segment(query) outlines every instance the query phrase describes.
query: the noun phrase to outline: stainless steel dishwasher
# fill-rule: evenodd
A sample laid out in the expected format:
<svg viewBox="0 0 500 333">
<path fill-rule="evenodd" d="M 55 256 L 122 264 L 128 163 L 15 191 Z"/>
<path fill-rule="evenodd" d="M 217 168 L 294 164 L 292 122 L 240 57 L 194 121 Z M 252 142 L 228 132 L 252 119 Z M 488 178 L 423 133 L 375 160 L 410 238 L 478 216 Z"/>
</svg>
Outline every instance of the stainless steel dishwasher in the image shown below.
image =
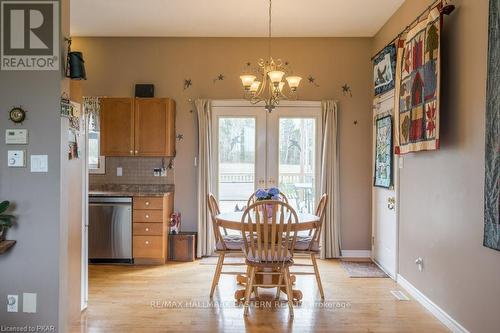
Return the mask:
<svg viewBox="0 0 500 333">
<path fill-rule="evenodd" d="M 88 252 L 89 262 L 94 263 L 114 262 L 117 263 L 132 263 L 132 198 L 128 197 L 97 197 L 89 196 L 89 203 Z"/>
</svg>

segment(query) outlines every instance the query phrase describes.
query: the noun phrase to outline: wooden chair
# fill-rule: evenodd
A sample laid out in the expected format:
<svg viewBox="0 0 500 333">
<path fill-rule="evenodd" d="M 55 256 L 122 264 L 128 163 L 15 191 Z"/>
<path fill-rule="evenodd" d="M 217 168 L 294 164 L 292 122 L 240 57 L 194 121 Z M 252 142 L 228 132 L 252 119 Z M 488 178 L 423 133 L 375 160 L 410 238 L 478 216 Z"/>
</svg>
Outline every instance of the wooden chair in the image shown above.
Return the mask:
<svg viewBox="0 0 500 333">
<path fill-rule="evenodd" d="M 247 202 L 247 207 L 249 207 L 257 201 L 256 198 L 256 192 L 254 192 L 249 198 Z M 280 191 L 279 194 L 280 200 L 288 204 L 290 204 L 289 203 L 288 199 L 284 193 Z"/>
<path fill-rule="evenodd" d="M 248 274 L 245 293 L 244 316 L 248 315 L 250 298 L 253 288 L 258 287 L 276 287 L 279 289 L 285 286 L 288 299 L 289 313 L 290 317 L 293 317 L 293 306 L 292 285 L 290 277 L 289 267 L 293 264 L 293 250 L 296 240 L 296 229 L 291 226 L 298 223 L 298 217 L 294 209 L 286 203 L 281 201 L 266 200 L 264 201 L 258 201 L 247 208 L 244 213 L 241 220 L 242 236 L 244 246 L 243 250 L 246 257 L 247 270 Z M 256 275 L 278 275 L 279 279 L 277 284 L 272 284 L 256 283 L 255 279 Z M 280 284 L 283 279 L 285 284 Z"/>
<path fill-rule="evenodd" d="M 236 264 L 240 266 L 244 264 L 232 263 L 224 263 L 224 260 L 227 254 L 234 254 L 232 253 L 242 254 L 243 242 L 240 235 L 229 235 L 225 228 L 221 228 L 216 218 L 220 211 L 218 203 L 215 197 L 212 193 L 208 193 L 208 207 L 210 212 L 216 244 L 216 252 L 219 256 L 211 287 L 210 298 L 212 298 L 216 287 L 218 284 L 221 274 L 229 274 L 234 275 L 234 272 L 221 272 L 224 265 L 236 266 Z"/>
<path fill-rule="evenodd" d="M 294 249 L 294 253 L 309 254 L 313 264 L 295 264 L 295 266 L 312 266 L 314 269 L 314 273 L 302 272 L 292 273 L 295 275 L 315 275 L 319 291 L 322 299 L 324 300 L 324 293 L 318 268 L 316 259 L 316 255 L 320 253 L 320 239 L 322 227 L 324 222 L 326 205 L 328 201 L 328 194 L 323 194 L 318 204 L 315 215 L 319 216 L 320 220 L 316 227 L 310 230 L 307 235 L 298 235 Z"/>
</svg>

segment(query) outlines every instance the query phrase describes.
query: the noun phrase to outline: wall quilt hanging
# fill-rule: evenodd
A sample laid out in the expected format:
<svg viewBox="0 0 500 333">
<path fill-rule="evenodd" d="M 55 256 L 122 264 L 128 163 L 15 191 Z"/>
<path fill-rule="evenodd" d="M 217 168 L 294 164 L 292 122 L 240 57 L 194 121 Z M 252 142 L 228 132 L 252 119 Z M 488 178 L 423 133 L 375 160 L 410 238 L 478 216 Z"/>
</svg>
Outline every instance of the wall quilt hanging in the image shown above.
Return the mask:
<svg viewBox="0 0 500 333">
<path fill-rule="evenodd" d="M 498 90 L 500 83 L 500 0 L 490 0 L 489 25 L 488 69 L 486 111 L 485 173 L 484 204 L 484 246 L 500 251 L 500 97 Z"/>
<path fill-rule="evenodd" d="M 390 44 L 384 48 L 381 52 L 377 54 L 373 60 L 373 69 L 374 90 L 375 97 L 391 90 L 395 88 L 396 66 L 396 48 L 395 44 Z"/>
<path fill-rule="evenodd" d="M 396 92 L 395 96 L 397 100 L 395 148 L 395 154 L 401 154 L 426 150 L 434 150 L 439 149 L 439 117 L 440 109 L 439 100 L 440 94 L 439 90 L 440 74 L 440 48 L 441 16 L 438 9 L 434 8 L 425 19 L 419 22 L 412 28 L 398 41 L 398 57 L 396 73 L 397 77 Z"/>
</svg>

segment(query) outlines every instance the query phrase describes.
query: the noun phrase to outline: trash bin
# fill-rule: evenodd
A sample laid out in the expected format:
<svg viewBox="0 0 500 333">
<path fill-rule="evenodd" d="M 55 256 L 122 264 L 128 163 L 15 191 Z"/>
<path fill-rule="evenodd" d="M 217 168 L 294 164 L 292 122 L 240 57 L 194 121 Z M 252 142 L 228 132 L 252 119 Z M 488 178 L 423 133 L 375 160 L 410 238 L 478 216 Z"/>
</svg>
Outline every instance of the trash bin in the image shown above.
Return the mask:
<svg viewBox="0 0 500 333">
<path fill-rule="evenodd" d="M 172 261 L 180 261 L 185 262 L 194 261 L 196 258 L 196 240 L 197 232 L 181 232 L 177 234 L 169 234 L 169 248 L 168 259 Z"/>
</svg>

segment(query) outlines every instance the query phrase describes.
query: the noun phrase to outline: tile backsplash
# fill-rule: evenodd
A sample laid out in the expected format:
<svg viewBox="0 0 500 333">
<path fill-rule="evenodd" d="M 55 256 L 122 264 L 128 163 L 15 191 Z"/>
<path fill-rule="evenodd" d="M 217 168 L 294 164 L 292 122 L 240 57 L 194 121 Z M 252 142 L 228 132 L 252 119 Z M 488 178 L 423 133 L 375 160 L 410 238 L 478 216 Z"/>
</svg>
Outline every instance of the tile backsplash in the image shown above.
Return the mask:
<svg viewBox="0 0 500 333">
<path fill-rule="evenodd" d="M 153 175 L 153 169 L 162 167 L 163 164 L 166 168 L 170 162 L 170 158 L 147 157 L 106 157 L 105 164 L 105 174 L 89 174 L 89 185 L 114 184 L 174 184 L 174 169 L 167 169 L 167 177 L 158 177 Z M 122 167 L 122 176 L 117 176 L 117 168 Z"/>
</svg>

